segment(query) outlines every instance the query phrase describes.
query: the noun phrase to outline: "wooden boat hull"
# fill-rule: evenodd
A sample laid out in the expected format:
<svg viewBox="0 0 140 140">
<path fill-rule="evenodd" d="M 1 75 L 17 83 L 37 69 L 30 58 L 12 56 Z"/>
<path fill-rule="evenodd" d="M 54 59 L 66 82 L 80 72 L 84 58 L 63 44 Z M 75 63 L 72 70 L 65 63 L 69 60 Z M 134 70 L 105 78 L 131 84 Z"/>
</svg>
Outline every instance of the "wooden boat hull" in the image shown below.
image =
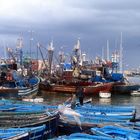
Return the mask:
<svg viewBox="0 0 140 140">
<path fill-rule="evenodd" d="M 2 87 L 1 85 L 0 92 L 0 97 L 3 98 L 18 98 L 27 97 L 25 96 L 30 97 L 35 96 L 38 92 L 40 79 L 37 77 L 36 76 L 37 83 L 34 84 L 30 86 L 24 87 L 16 87 L 12 88 L 8 87 Z"/>
<path fill-rule="evenodd" d="M 84 87 L 84 93 L 87 95 L 99 95 L 99 93 L 100 91 L 109 92 L 112 90 L 113 84 L 114 83 L 99 83 L 101 84 L 93 85 Z"/>
<path fill-rule="evenodd" d="M 1 87 L 0 90 L 0 97 L 7 98 L 12 98 L 10 97 L 14 98 L 17 98 L 18 96 L 18 89 L 16 88 L 5 88 Z"/>
<path fill-rule="evenodd" d="M 1 136 L 0 134 L 0 139 L 4 139 L 3 138 L 7 140 L 9 139 L 10 140 L 15 140 L 24 139 L 28 140 L 33 139 L 31 140 L 39 139 L 43 139 L 45 135 L 45 131 L 46 127 L 45 125 L 42 125 L 38 127 L 24 128 L 9 128 L 5 129 L 7 128 L 2 129 L 1 127 L 0 132 Z"/>
<path fill-rule="evenodd" d="M 0 97 L 7 98 L 19 98 L 28 96 L 28 97 L 32 96 L 31 97 L 36 95 L 38 92 L 38 86 L 33 86 L 32 88 L 28 87 L 30 88 L 17 89 L 19 88 L 12 89 L 14 88 L 1 88 L 0 91 Z"/>
<path fill-rule="evenodd" d="M 136 139 L 136 140 L 140 139 L 140 132 L 138 130 L 134 130 L 129 128 L 120 127 L 116 126 L 104 126 L 106 127 L 98 128 L 91 128 L 91 130 L 94 134 L 102 136 L 111 137 L 115 138 L 116 139 L 122 139 L 120 138 L 125 139 Z"/>
<path fill-rule="evenodd" d="M 96 115 L 100 114 L 109 115 L 122 115 L 126 116 L 131 115 L 135 116 L 136 111 L 136 107 L 134 106 L 123 106 L 107 105 L 98 105 L 86 104 L 82 106 L 77 106 L 75 109 L 76 111 L 84 113 L 84 112 L 88 112 L 89 114 L 91 113 Z"/>
<path fill-rule="evenodd" d="M 93 127 L 97 127 L 99 125 L 95 124 L 87 123 L 81 124 L 82 129 L 80 129 L 80 128 L 76 122 L 74 121 L 67 121 L 66 119 L 66 122 L 61 120 L 62 121 L 59 121 L 58 129 L 59 129 L 60 134 L 63 134 L 61 135 L 66 134 L 70 134 L 76 132 L 83 132 Z"/>
<path fill-rule="evenodd" d="M 137 121 L 132 122 L 134 121 L 130 122 L 129 122 L 122 124 L 120 124 L 120 126 L 130 128 L 134 128 L 132 129 L 139 130 L 140 132 L 140 124 L 139 120 Z M 136 118 L 136 120 L 137 120 L 137 119 Z"/>
<path fill-rule="evenodd" d="M 65 115 L 61 117 L 60 121 L 60 125 L 61 131 L 70 130 L 68 131 L 75 132 L 81 132 L 95 126 L 101 127 L 101 126 L 114 124 L 116 123 L 123 124 L 132 120 L 133 119 L 135 119 L 135 107 L 133 106 L 114 106 L 110 105 L 106 106 L 102 105 L 96 105 L 86 104 L 82 106 L 78 106 L 75 108 L 76 114 L 77 112 L 80 116 L 79 119 L 81 123 L 79 123 L 78 123 L 77 119 L 74 119 L 73 115 L 71 115 L 63 114 Z M 82 130 L 80 128 L 81 125 Z M 81 124 L 79 125 L 77 124 Z"/>
<path fill-rule="evenodd" d="M 22 89 L 18 89 L 18 96 L 21 97 L 26 97 L 26 96 L 30 97 L 31 95 L 31 97 L 36 95 L 38 91 L 39 87 L 39 83 L 35 85 L 34 85 L 31 87 L 24 88 Z"/>
<path fill-rule="evenodd" d="M 67 93 L 71 94 L 76 93 L 76 91 L 77 85 L 75 84 L 71 85 L 73 84 L 67 85 L 68 84 L 61 85 L 57 84 L 53 85 L 48 86 L 50 85 L 45 85 L 44 83 L 40 83 L 39 88 L 40 90 L 44 90 L 49 93 L 49 92 L 52 93 L 50 92 L 57 93 Z M 82 82 L 80 86 L 84 87 L 84 91 L 85 95 L 95 95 L 99 94 L 100 91 L 104 91 L 109 92 L 112 90 L 113 83 L 109 83 L 99 84 L 94 83 L 90 84 L 92 83 L 86 84 L 88 83 L 84 84 L 84 82 L 82 85 Z"/>
<path fill-rule="evenodd" d="M 84 133 L 77 133 L 73 132 L 75 133 L 68 135 L 70 136 L 62 135 L 64 136 L 60 136 L 55 140 L 62 140 L 63 139 L 68 140 L 66 139 L 71 140 L 87 140 L 85 139 L 90 140 L 113 140 L 113 138 L 109 137 L 101 136 L 97 135 L 93 135 Z"/>
<path fill-rule="evenodd" d="M 59 130 L 62 132 L 70 134 L 70 133 L 79 132 L 83 132 L 93 127 L 100 127 L 108 125 L 113 125 L 117 123 L 120 124 L 128 122 L 128 118 L 127 120 L 111 119 L 113 118 L 108 119 L 107 120 L 105 116 L 104 118 L 106 119 L 103 119 L 103 117 L 101 118 L 100 119 L 95 117 L 89 118 L 83 117 L 85 118 L 81 118 L 80 120 L 81 122 L 81 126 L 79 126 L 75 120 L 71 118 L 72 119 L 60 120 L 59 123 Z"/>
<path fill-rule="evenodd" d="M 70 93 L 68 94 L 76 93 L 76 86 L 68 85 L 56 85 L 58 84 L 48 86 L 43 83 L 40 83 L 39 85 L 39 89 L 42 90 L 43 90 L 49 93 Z"/>
<path fill-rule="evenodd" d="M 1 109 L 0 112 L 0 127 L 7 128 L 19 128 L 32 127 L 39 126 L 45 124 L 47 132 L 46 133 L 47 137 L 52 136 L 57 132 L 57 128 L 58 124 L 59 115 L 56 109 L 48 108 L 48 106 L 46 105 L 37 104 L 29 102 L 25 102 L 12 100 L 0 100 Z"/>
</svg>

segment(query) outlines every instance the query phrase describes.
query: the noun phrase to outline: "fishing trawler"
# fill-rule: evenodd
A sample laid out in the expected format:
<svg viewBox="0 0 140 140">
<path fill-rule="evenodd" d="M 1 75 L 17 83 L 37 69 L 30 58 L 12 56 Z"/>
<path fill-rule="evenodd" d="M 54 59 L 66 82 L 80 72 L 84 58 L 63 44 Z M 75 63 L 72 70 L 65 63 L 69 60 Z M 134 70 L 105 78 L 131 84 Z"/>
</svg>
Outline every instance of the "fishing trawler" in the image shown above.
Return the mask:
<svg viewBox="0 0 140 140">
<path fill-rule="evenodd" d="M 9 58 L 2 60 L 1 59 L 0 70 L 0 97 L 3 98 L 21 98 L 27 96 L 33 96 L 37 94 L 39 85 L 40 79 L 32 73 L 31 67 L 29 67 L 29 70 L 25 71 L 25 69 L 23 65 L 22 54 L 23 56 L 22 49 L 22 39 L 21 37 L 18 41 L 16 49 L 16 55 L 14 52 L 11 48 L 7 48 L 7 52 L 9 56 Z"/>
<path fill-rule="evenodd" d="M 110 92 L 112 88 L 113 83 L 109 83 L 95 82 L 90 81 L 91 78 L 96 75 L 96 71 L 92 69 L 85 65 L 83 64 L 86 62 L 85 59 L 85 55 L 84 53 L 81 57 L 80 42 L 80 41 L 79 38 L 75 46 L 74 47 L 73 56 L 71 57 L 72 61 L 71 63 L 67 63 L 62 59 L 63 57 L 61 52 L 59 58 L 60 56 L 59 68 L 56 72 L 52 74 L 51 69 L 53 53 L 53 46 L 49 46 L 48 51 L 49 56 L 48 60 L 48 76 L 44 81 L 40 82 L 39 87 L 39 89 L 49 93 L 69 93 L 71 94 L 76 93 L 77 86 L 82 86 L 84 89 L 84 93 L 87 95 L 99 95 L 97 94 L 101 91 L 105 91 Z"/>
</svg>

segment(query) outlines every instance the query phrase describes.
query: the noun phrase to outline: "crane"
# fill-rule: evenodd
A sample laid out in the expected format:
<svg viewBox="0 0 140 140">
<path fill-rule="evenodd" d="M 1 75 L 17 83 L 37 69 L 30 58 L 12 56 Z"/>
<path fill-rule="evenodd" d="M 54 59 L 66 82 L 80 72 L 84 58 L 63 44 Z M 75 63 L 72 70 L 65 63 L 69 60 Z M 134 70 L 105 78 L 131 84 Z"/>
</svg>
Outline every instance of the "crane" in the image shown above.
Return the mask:
<svg viewBox="0 0 140 140">
<path fill-rule="evenodd" d="M 41 47 L 45 48 L 39 43 L 38 42 L 37 46 L 39 49 L 43 62 L 45 66 L 46 69 L 47 67 L 47 63 L 46 65 L 45 59 L 42 52 Z"/>
<path fill-rule="evenodd" d="M 7 48 L 7 53 L 8 51 L 9 56 L 11 56 L 13 61 L 15 62 L 13 63 L 16 63 L 16 59 L 14 55 L 13 50 L 11 48 Z"/>
</svg>

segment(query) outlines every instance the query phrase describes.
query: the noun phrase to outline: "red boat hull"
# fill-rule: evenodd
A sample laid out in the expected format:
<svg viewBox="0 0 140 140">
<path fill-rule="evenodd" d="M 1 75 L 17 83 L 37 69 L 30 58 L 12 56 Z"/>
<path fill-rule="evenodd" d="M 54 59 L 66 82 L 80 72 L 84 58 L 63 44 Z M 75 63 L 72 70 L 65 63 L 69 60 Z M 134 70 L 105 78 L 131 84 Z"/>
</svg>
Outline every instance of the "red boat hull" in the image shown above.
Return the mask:
<svg viewBox="0 0 140 140">
<path fill-rule="evenodd" d="M 113 85 L 113 83 L 100 83 L 96 85 L 91 86 L 93 85 L 84 87 L 84 91 L 85 95 L 95 95 L 99 94 L 100 91 L 111 92 Z"/>
<path fill-rule="evenodd" d="M 41 83 L 40 82 L 39 89 L 49 93 L 53 92 L 54 93 L 67 93 L 71 94 L 76 93 L 76 86 L 68 85 L 58 85 L 60 84 L 56 85 L 58 84 L 47 86 L 45 84 Z"/>
<path fill-rule="evenodd" d="M 77 85 L 64 85 L 66 84 L 62 85 L 57 84 L 48 86 L 44 85 L 46 84 L 41 83 L 40 82 L 40 87 L 39 85 L 40 90 L 45 90 L 45 92 L 52 93 L 50 92 L 59 93 L 67 93 L 71 94 L 76 93 L 76 91 Z M 81 86 L 85 89 L 84 90 L 85 95 L 95 95 L 99 93 L 100 91 L 104 91 L 109 92 L 112 90 L 113 83 L 101 83 L 95 84 L 97 83 L 92 83 L 92 85 L 90 84 L 85 85 L 83 84 L 79 86 Z"/>
</svg>

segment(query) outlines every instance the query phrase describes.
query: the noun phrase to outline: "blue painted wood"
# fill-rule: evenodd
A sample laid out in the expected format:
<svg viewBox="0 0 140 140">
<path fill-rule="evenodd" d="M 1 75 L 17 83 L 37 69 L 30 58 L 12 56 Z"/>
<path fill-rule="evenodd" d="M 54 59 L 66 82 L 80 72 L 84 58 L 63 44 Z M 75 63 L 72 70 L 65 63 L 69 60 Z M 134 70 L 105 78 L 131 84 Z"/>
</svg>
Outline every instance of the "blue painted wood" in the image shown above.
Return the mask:
<svg viewBox="0 0 140 140">
<path fill-rule="evenodd" d="M 114 137 L 118 139 L 120 138 L 127 139 L 132 139 L 139 140 L 140 138 L 140 131 L 131 129 L 129 128 L 120 127 L 116 126 L 105 126 L 101 128 L 91 128 L 91 130 L 94 134 L 102 136 Z"/>
</svg>

